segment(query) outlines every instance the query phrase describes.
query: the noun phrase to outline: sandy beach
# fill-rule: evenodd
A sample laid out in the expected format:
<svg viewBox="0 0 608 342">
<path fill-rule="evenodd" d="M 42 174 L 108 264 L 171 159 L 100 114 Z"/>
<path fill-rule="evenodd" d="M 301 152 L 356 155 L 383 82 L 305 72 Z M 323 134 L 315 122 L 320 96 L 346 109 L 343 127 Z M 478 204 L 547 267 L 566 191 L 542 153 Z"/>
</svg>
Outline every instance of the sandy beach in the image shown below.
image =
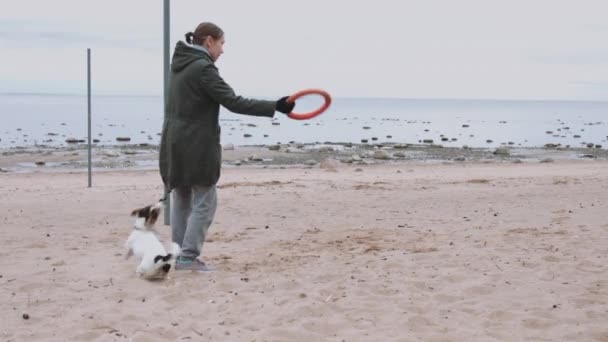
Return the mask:
<svg viewBox="0 0 608 342">
<path fill-rule="evenodd" d="M 132 226 L 131 210 L 155 202 L 163 189 L 154 163 L 104 166 L 100 151 L 92 188 L 88 188 L 82 150 L 4 154 L 0 175 L 0 254 L 1 340 L 12 341 L 608 341 L 608 200 L 608 161 L 604 158 L 535 158 L 489 159 L 467 156 L 461 163 L 447 159 L 430 162 L 416 158 L 376 162 L 341 163 L 336 160 L 305 164 L 308 155 L 293 163 L 284 163 L 274 151 L 239 149 L 229 152 L 219 185 L 219 207 L 201 258 L 216 269 L 206 273 L 172 272 L 165 282 L 149 282 L 135 277 L 135 260 L 125 260 L 124 242 Z M 162 239 L 170 238 L 168 226 L 158 226 Z M 245 162 L 257 152 L 260 163 Z M 44 158 L 46 167 L 33 166 Z"/>
</svg>

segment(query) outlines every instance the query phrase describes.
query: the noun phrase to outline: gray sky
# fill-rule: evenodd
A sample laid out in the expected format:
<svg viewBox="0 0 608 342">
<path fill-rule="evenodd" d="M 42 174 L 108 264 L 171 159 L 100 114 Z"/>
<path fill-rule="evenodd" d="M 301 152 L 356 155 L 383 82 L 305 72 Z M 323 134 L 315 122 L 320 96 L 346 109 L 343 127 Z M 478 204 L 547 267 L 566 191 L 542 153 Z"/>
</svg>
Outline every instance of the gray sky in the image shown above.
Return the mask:
<svg viewBox="0 0 608 342">
<path fill-rule="evenodd" d="M 301 1 L 275 0 L 172 0 L 171 46 L 202 21 L 213 21 L 226 32 L 225 52 L 217 64 L 223 77 L 240 95 L 276 97 L 304 88 L 322 88 L 339 97 L 466 98 L 519 99 L 608 100 L 608 0 L 418 0 L 352 0 L 348 1 L 310 0 Z M 0 0 L 0 92 L 41 92 L 86 93 L 86 47 L 93 50 L 93 91 L 98 94 L 162 94 L 162 0 L 52 0 Z"/>
</svg>

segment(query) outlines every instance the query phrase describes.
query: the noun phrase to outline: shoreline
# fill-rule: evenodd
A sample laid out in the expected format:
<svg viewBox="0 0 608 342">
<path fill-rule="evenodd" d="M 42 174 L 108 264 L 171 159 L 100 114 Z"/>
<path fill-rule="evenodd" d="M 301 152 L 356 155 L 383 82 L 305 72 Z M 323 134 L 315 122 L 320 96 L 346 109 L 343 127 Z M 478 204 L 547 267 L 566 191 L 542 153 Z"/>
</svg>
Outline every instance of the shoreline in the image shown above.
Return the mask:
<svg viewBox="0 0 608 342">
<path fill-rule="evenodd" d="M 235 146 L 231 144 L 223 145 L 223 167 L 255 166 L 260 167 L 290 167 L 297 166 L 314 167 L 329 163 L 335 167 L 339 164 L 358 165 L 416 163 L 471 163 L 510 162 L 514 163 L 535 162 L 553 162 L 559 160 L 608 160 L 608 150 L 594 147 L 581 148 L 565 147 L 549 144 L 545 147 L 526 147 L 504 146 L 495 148 L 446 147 L 436 144 L 403 144 L 393 143 L 359 144 L 331 142 L 320 144 L 293 143 L 278 145 L 245 145 Z M 49 172 L 88 170 L 88 148 L 86 144 L 74 144 L 66 147 L 58 147 L 42 145 L 0 149 L 0 173 Z M 94 171 L 128 169 L 149 170 L 158 168 L 158 145 L 146 144 L 124 144 L 122 145 L 92 145 L 92 167 Z"/>
</svg>

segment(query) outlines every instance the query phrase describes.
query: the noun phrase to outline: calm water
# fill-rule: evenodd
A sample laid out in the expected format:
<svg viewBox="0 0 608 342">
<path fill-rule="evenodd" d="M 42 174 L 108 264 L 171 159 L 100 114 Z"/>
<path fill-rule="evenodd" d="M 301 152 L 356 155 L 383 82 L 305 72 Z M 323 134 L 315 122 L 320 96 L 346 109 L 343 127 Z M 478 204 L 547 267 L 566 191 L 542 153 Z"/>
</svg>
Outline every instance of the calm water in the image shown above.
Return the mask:
<svg viewBox="0 0 608 342">
<path fill-rule="evenodd" d="M 371 144 L 374 137 L 380 142 L 417 143 L 427 138 L 447 146 L 493 147 L 510 142 L 517 146 L 541 146 L 548 143 L 576 146 L 586 143 L 602 144 L 606 149 L 608 132 L 608 102 L 534 101 L 454 100 L 380 99 L 334 99 L 332 106 L 322 115 L 307 121 L 294 121 L 277 112 L 274 120 L 234 114 L 221 110 L 222 142 L 238 145 L 270 144 L 294 141 L 305 143 L 324 142 L 349 142 L 358 143 L 367 138 Z M 87 96 L 41 95 L 0 95 L 0 147 L 4 148 L 40 144 L 63 146 L 67 138 L 87 139 Z M 158 144 L 162 122 L 162 97 L 97 96 L 93 98 L 92 136 L 105 145 L 118 144 L 115 137 L 131 137 L 131 143 Z M 302 112 L 316 107 L 321 101 L 316 98 L 308 98 L 298 103 L 297 111 Z M 442 142 L 442 135 L 449 140 Z M 245 139 L 244 133 L 252 136 Z"/>
</svg>

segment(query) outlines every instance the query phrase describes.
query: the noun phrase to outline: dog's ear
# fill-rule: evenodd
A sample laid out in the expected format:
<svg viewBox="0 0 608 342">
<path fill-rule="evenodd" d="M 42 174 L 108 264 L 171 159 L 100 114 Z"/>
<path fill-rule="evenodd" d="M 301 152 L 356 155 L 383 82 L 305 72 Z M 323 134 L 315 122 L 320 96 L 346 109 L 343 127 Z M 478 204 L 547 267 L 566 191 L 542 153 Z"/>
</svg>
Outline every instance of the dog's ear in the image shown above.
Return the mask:
<svg viewBox="0 0 608 342">
<path fill-rule="evenodd" d="M 146 217 L 146 224 L 150 226 L 154 225 L 156 222 L 159 216 L 160 208 L 153 208 L 149 209 L 147 214 Z"/>
<path fill-rule="evenodd" d="M 145 207 L 136 209 L 132 211 L 131 216 L 134 216 L 147 218 L 150 214 L 151 206 L 147 206 Z"/>
</svg>

